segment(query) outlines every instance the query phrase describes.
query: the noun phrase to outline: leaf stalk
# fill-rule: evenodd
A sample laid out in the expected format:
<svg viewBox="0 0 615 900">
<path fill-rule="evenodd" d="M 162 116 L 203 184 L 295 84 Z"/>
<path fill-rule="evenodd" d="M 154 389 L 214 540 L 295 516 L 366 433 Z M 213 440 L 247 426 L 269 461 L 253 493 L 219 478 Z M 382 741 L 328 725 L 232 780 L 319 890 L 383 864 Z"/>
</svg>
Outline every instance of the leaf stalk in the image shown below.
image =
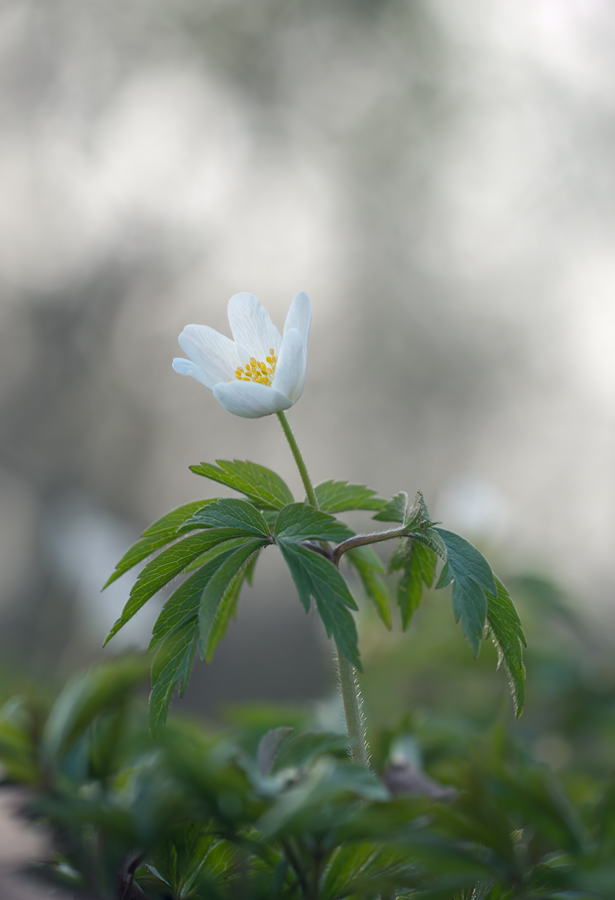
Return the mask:
<svg viewBox="0 0 615 900">
<path fill-rule="evenodd" d="M 367 545 L 392 539 L 402 538 L 408 535 L 408 530 L 406 526 L 368 534 L 356 535 L 340 543 L 333 552 L 331 559 L 337 566 L 342 555 L 348 551 L 358 547 Z"/>
</svg>

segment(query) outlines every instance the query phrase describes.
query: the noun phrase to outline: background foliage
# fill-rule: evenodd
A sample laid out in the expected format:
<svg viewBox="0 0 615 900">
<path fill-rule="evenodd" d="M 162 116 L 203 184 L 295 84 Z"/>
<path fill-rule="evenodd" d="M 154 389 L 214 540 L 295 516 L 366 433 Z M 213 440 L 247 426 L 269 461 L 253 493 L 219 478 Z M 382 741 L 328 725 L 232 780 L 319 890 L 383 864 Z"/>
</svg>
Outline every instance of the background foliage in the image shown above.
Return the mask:
<svg viewBox="0 0 615 900">
<path fill-rule="evenodd" d="M 154 740 L 150 737 L 141 686 L 149 663 L 138 657 L 118 658 L 75 677 L 54 700 L 27 693 L 6 702 L 0 718 L 0 752 L 7 780 L 29 785 L 29 814 L 52 823 L 56 854 L 40 864 L 37 872 L 89 897 L 258 898 L 398 896 L 456 900 L 466 898 L 609 898 L 613 879 L 615 794 L 612 787 L 615 699 L 612 647 L 578 620 L 553 585 L 532 575 L 512 579 L 528 632 L 528 695 L 525 716 L 514 722 L 507 687 L 485 651 L 474 661 L 452 620 L 448 602 L 441 592 L 429 592 L 408 633 L 373 628 L 374 608 L 365 606 L 361 624 L 366 670 L 362 680 L 377 779 L 346 760 L 346 739 L 336 729 L 335 700 L 312 709 L 253 706 L 228 711 L 225 727 L 172 717 Z"/>
</svg>

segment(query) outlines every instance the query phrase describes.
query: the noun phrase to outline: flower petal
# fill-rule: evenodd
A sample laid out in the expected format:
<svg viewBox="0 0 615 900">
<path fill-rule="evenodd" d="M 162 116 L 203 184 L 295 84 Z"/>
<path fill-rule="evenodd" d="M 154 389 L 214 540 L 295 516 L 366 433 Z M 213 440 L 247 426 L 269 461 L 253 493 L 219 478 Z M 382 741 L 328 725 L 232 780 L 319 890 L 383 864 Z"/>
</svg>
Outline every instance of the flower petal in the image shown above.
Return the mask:
<svg viewBox="0 0 615 900">
<path fill-rule="evenodd" d="M 208 326 L 194 325 L 187 325 L 179 337 L 179 345 L 201 371 L 202 376 L 198 379 L 210 389 L 217 383 L 221 381 L 228 381 L 235 376 L 235 370 L 240 364 L 238 351 L 233 341 Z"/>
<path fill-rule="evenodd" d="M 207 387 L 212 388 L 202 370 L 193 362 L 184 358 L 175 358 L 173 361 L 173 369 L 180 374 L 185 375 L 192 376 Z"/>
<path fill-rule="evenodd" d="M 272 385 L 272 389 L 278 390 L 290 399 L 293 404 L 299 399 L 305 384 L 307 368 L 307 358 L 304 345 L 304 340 L 299 330 L 295 328 L 286 329 L 282 342 L 278 361 Z"/>
<path fill-rule="evenodd" d="M 279 391 L 269 386 L 253 382 L 235 381 L 216 384 L 213 390 L 214 396 L 229 412 L 242 417 L 251 418 L 256 418 L 272 414 L 287 409 L 293 405 L 291 400 Z"/>
<path fill-rule="evenodd" d="M 304 341 L 304 345 L 307 353 L 307 345 L 309 336 L 311 320 L 311 305 L 308 295 L 304 292 L 299 292 L 295 297 L 292 303 L 287 316 L 284 329 L 284 335 L 292 328 L 298 329 Z"/>
<path fill-rule="evenodd" d="M 277 357 L 281 343 L 281 337 L 278 330 L 271 321 L 270 316 L 255 296 L 245 292 L 233 296 L 230 300 L 228 306 L 228 318 L 235 342 L 250 356 L 254 356 L 259 361 L 264 362 L 272 347 Z"/>
</svg>

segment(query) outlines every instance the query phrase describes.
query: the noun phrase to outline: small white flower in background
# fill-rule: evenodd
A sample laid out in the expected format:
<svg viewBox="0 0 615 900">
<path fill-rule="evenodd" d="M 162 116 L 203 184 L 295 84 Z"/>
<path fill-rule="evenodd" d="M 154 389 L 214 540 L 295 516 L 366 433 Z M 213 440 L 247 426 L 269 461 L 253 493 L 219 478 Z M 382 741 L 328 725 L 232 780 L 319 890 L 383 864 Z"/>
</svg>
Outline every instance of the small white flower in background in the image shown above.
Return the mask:
<svg viewBox="0 0 615 900">
<path fill-rule="evenodd" d="M 173 359 L 173 368 L 180 374 L 192 376 L 213 391 L 214 396 L 229 412 L 246 418 L 257 418 L 286 410 L 299 400 L 305 383 L 307 367 L 307 348 L 311 319 L 311 308 L 309 298 L 303 291 L 295 296 L 287 316 L 282 338 L 259 300 L 250 293 L 240 293 L 231 298 L 228 305 L 228 317 L 234 341 L 207 326 L 188 324 L 179 337 L 179 344 L 190 359 L 179 358 Z"/>
</svg>

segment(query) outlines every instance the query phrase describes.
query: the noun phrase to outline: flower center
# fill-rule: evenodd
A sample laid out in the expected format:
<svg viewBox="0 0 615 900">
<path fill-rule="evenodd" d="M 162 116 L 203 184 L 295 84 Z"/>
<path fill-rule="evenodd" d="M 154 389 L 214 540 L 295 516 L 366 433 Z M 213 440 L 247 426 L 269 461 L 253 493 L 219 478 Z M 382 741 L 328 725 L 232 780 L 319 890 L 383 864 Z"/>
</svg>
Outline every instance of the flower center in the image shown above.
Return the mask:
<svg viewBox="0 0 615 900">
<path fill-rule="evenodd" d="M 257 361 L 253 356 L 246 365 L 237 367 L 235 374 L 237 380 L 253 382 L 271 386 L 274 378 L 277 362 L 277 358 L 274 353 L 274 349 L 271 348 L 265 362 Z"/>
</svg>

